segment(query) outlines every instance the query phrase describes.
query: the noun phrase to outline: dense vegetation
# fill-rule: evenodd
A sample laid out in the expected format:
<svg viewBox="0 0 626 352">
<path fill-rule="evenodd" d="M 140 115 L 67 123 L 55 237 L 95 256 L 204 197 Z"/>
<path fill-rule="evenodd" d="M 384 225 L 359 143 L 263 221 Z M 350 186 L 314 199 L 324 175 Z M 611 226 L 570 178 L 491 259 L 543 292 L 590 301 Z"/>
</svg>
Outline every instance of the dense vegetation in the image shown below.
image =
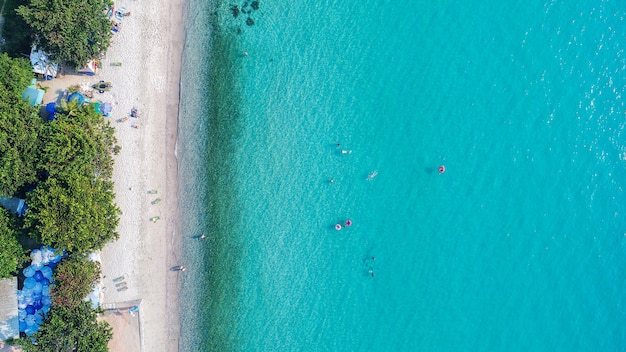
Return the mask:
<svg viewBox="0 0 626 352">
<path fill-rule="evenodd" d="M 106 11 L 114 4 L 109 0 L 31 0 L 25 5 L 19 6 L 18 11 L 25 21 L 37 34 L 37 44 L 57 61 L 66 63 L 76 68 L 80 68 L 92 59 L 103 53 L 108 49 L 112 36 L 111 27 L 112 23 L 106 15 Z"/>
<path fill-rule="evenodd" d="M 24 254 L 24 250 L 17 240 L 16 233 L 14 226 L 10 223 L 12 219 L 9 214 L 5 209 L 0 208 L 0 278 L 7 278 L 15 274 L 18 267 L 25 262 L 27 258 Z"/>
<path fill-rule="evenodd" d="M 16 236 L 30 237 L 31 241 L 66 251 L 67 255 L 56 269 L 52 291 L 53 304 L 39 331 L 32 336 L 36 344 L 29 338 L 16 341 L 27 351 L 106 351 L 113 332 L 108 324 L 97 320 L 98 311 L 84 300 L 101 273 L 98 264 L 87 260 L 84 253 L 103 248 L 104 244 L 118 237 L 116 230 L 119 220 L 119 210 L 115 204 L 112 179 L 113 155 L 119 151 L 113 128 L 89 105 L 63 104 L 54 121 L 44 121 L 37 110 L 21 100 L 21 94 L 32 78 L 31 66 L 23 59 L 13 59 L 5 54 L 0 54 L 0 196 L 25 198 L 28 209 L 23 219 L 0 208 L 0 278 L 13 276 L 26 260 L 25 251 Z"/>
<path fill-rule="evenodd" d="M 0 54 L 0 196 L 10 196 L 23 186 L 36 181 L 38 151 L 40 147 L 38 136 L 42 121 L 37 114 L 37 110 L 29 105 L 21 99 L 22 92 L 30 83 L 32 76 L 30 63 L 24 59 L 12 59 L 6 54 Z"/>
<path fill-rule="evenodd" d="M 73 255 L 63 260 L 54 271 L 54 285 L 51 290 L 54 305 L 61 305 L 69 308 L 73 308 L 79 305 L 82 301 L 93 289 L 95 285 L 95 281 L 99 279 L 100 275 L 100 270 L 99 263 L 89 260 L 83 255 Z"/>
<path fill-rule="evenodd" d="M 97 315 L 99 311 L 92 308 L 89 302 L 82 301 L 71 307 L 60 305 L 53 305 L 39 331 L 32 335 L 38 344 L 34 345 L 30 339 L 23 339 L 19 341 L 25 352 L 70 351 L 88 351 L 93 352 L 108 351 L 108 343 L 112 337 L 112 330 L 108 323 L 97 320 Z"/>
</svg>

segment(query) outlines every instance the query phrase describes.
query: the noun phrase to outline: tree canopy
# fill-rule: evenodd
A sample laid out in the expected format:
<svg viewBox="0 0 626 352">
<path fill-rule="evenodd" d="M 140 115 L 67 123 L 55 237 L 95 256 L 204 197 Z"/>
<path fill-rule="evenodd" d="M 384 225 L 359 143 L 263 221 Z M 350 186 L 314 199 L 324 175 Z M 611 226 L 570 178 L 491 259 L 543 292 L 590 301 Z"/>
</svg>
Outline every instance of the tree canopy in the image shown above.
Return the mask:
<svg viewBox="0 0 626 352">
<path fill-rule="evenodd" d="M 74 174 L 78 174 L 108 180 L 112 177 L 113 163 L 112 155 L 118 151 L 117 140 L 114 135 L 114 128 L 98 114 L 93 109 L 90 105 L 77 106 L 75 101 L 68 103 L 62 103 L 56 120 L 43 124 L 41 138 L 43 145 L 43 154 L 41 158 L 41 168 L 47 171 L 51 177 L 64 179 Z"/>
<path fill-rule="evenodd" d="M 93 290 L 96 281 L 100 275 L 100 270 L 99 263 L 88 260 L 84 255 L 77 254 L 73 254 L 62 260 L 54 272 L 54 284 L 51 290 L 51 296 L 55 305 L 61 305 L 72 308 L 80 304 L 85 297 Z"/>
<path fill-rule="evenodd" d="M 4 209 L 0 208 L 0 278 L 6 278 L 10 277 L 17 271 L 17 267 L 24 263 L 27 258 L 24 253 L 25 253 L 22 247 L 18 242 L 15 231 L 12 228 L 10 223 L 11 219 L 9 213 Z"/>
<path fill-rule="evenodd" d="M 39 184 L 33 192 L 28 193 L 26 201 L 29 205 L 29 209 L 24 219 L 24 226 L 30 232 L 31 236 L 40 242 L 55 247 L 83 253 L 100 249 L 109 241 L 119 238 L 116 228 L 119 222 L 119 210 L 114 203 L 113 182 L 91 178 L 78 174 L 72 174 L 65 181 L 52 177 Z"/>
<path fill-rule="evenodd" d="M 56 60 L 61 62 L 65 62 L 76 68 L 83 67 L 87 62 L 108 50 L 112 36 L 111 27 L 112 23 L 105 13 L 114 4 L 109 0 L 30 0 L 28 5 L 20 6 L 17 11 L 24 19 L 38 34 L 38 45 Z"/>
<path fill-rule="evenodd" d="M 28 61 L 20 58 L 16 59 L 9 58 L 6 54 L 0 54 L 0 196 L 12 196 L 22 186 L 36 181 L 37 167 L 40 144 L 38 136 L 42 121 L 37 114 L 37 110 L 21 100 L 21 94 L 30 83 L 32 76 L 31 68 Z"/>
<path fill-rule="evenodd" d="M 39 330 L 33 336 L 37 344 L 36 345 L 28 338 L 19 340 L 18 343 L 23 346 L 24 352 L 43 352 L 72 351 L 81 352 L 85 351 L 94 352 L 104 352 L 108 351 L 108 343 L 113 336 L 111 326 L 105 321 L 97 321 L 97 315 L 98 311 L 92 308 L 89 302 L 82 301 L 78 304 L 70 308 L 62 305 L 52 305 L 47 317 L 44 321 Z"/>
</svg>

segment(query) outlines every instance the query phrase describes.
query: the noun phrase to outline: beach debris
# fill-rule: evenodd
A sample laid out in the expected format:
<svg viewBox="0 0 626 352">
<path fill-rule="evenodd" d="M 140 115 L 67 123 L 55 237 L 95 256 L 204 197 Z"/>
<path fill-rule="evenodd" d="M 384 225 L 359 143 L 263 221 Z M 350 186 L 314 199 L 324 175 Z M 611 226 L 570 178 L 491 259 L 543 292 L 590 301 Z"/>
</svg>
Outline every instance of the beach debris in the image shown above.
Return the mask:
<svg viewBox="0 0 626 352">
<path fill-rule="evenodd" d="M 160 203 L 161 202 L 161 198 L 157 198 L 150 203 L 153 205 L 155 205 Z"/>
<path fill-rule="evenodd" d="M 156 194 L 159 192 L 155 189 L 151 189 L 153 190 L 150 190 L 146 193 L 151 194 Z"/>
<path fill-rule="evenodd" d="M 160 217 L 158 216 L 153 216 L 155 217 L 151 217 L 149 220 L 154 223 L 156 223 L 159 219 L 160 221 Z"/>
</svg>

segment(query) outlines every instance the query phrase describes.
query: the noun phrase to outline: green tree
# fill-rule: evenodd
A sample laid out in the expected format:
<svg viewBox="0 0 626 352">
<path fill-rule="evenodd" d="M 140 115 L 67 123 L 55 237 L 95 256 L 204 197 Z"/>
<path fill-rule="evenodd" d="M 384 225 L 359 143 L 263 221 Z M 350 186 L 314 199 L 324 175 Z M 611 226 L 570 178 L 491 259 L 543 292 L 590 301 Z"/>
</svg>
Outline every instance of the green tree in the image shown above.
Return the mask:
<svg viewBox="0 0 626 352">
<path fill-rule="evenodd" d="M 109 0 L 31 0 L 28 5 L 19 7 L 17 11 L 24 19 L 39 35 L 39 44 L 42 49 L 48 52 L 55 60 L 67 63 L 76 68 L 82 67 L 90 60 L 105 52 L 109 47 L 112 36 L 111 27 L 112 23 L 105 13 L 114 4 Z"/>
<path fill-rule="evenodd" d="M 111 181 L 91 178 L 78 174 L 73 174 L 63 181 L 53 177 L 39 184 L 35 190 L 27 194 L 27 202 L 29 209 L 24 218 L 24 226 L 33 238 L 40 242 L 56 248 L 82 253 L 100 249 L 109 241 L 119 238 L 116 228 L 119 222 L 119 210 L 114 203 L 113 185 Z"/>
<path fill-rule="evenodd" d="M 11 218 L 7 210 L 0 208 L 0 278 L 6 278 L 10 277 L 17 272 L 17 268 L 27 260 L 24 249 L 22 247 L 18 242 L 15 232 L 11 223 Z"/>
<path fill-rule="evenodd" d="M 5 54 L 0 54 L 0 196 L 12 196 L 20 187 L 36 181 L 37 167 L 41 146 L 39 138 L 39 133 L 42 121 L 37 114 L 37 110 L 21 100 L 21 94 L 30 83 L 32 76 L 31 67 L 27 60 L 10 58 Z"/>
<path fill-rule="evenodd" d="M 82 301 L 77 305 L 71 308 L 61 305 L 53 305 L 39 331 L 33 334 L 35 344 L 29 338 L 16 340 L 18 344 L 22 345 L 25 352 L 47 352 L 70 351 L 81 352 L 85 351 L 94 352 L 103 352 L 108 351 L 108 343 L 113 336 L 111 326 L 105 321 L 98 321 L 97 316 L 100 311 L 92 308 L 89 302 Z"/>
<path fill-rule="evenodd" d="M 88 260 L 85 255 L 77 254 L 72 254 L 60 262 L 54 273 L 54 283 L 51 290 L 51 296 L 55 305 L 61 305 L 72 308 L 80 304 L 83 300 L 93 289 L 96 281 L 100 276 L 100 268 L 99 263 Z"/>
<path fill-rule="evenodd" d="M 114 128 L 88 105 L 78 106 L 75 100 L 60 106 L 60 111 L 56 120 L 43 124 L 40 141 L 44 144 L 43 154 L 40 158 L 41 164 L 41 169 L 45 170 L 53 177 L 65 179 L 74 173 L 105 180 L 111 180 L 114 161 L 112 155 L 118 152 L 119 148 L 114 133 Z"/>
</svg>

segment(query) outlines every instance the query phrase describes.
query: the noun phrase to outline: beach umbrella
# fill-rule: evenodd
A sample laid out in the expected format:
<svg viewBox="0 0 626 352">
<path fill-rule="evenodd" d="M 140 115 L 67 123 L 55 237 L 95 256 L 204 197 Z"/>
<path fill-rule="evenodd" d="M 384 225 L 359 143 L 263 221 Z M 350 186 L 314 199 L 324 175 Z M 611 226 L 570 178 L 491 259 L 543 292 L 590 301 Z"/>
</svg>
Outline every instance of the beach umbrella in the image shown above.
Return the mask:
<svg viewBox="0 0 626 352">
<path fill-rule="evenodd" d="M 33 305 L 28 305 L 25 309 L 26 312 L 30 315 L 34 314 L 36 310 Z"/>
<path fill-rule="evenodd" d="M 36 280 L 32 277 L 28 277 L 30 278 L 26 278 L 24 282 L 24 288 L 28 289 L 32 289 L 35 285 L 36 284 Z"/>
<path fill-rule="evenodd" d="M 48 121 L 54 120 L 56 111 L 56 104 L 55 102 L 51 102 L 46 105 L 46 111 L 48 115 L 47 118 Z"/>
<path fill-rule="evenodd" d="M 68 96 L 67 101 L 69 102 L 73 100 L 77 100 L 75 101 L 79 104 L 77 105 L 81 105 L 83 104 L 85 99 L 83 95 L 78 92 L 74 92 Z"/>
<path fill-rule="evenodd" d="M 52 268 L 46 265 L 40 270 L 45 278 L 49 280 L 53 279 L 52 278 Z"/>
<path fill-rule="evenodd" d="M 106 102 L 102 104 L 101 104 L 99 108 L 100 112 L 107 117 L 112 110 L 112 107 L 110 103 Z"/>
<path fill-rule="evenodd" d="M 37 270 L 32 277 L 37 281 L 39 282 L 40 281 L 44 278 L 44 276 L 41 270 Z"/>
<path fill-rule="evenodd" d="M 23 272 L 24 276 L 27 277 L 32 277 L 36 271 L 33 267 L 29 265 L 29 266 L 24 269 Z"/>
</svg>

